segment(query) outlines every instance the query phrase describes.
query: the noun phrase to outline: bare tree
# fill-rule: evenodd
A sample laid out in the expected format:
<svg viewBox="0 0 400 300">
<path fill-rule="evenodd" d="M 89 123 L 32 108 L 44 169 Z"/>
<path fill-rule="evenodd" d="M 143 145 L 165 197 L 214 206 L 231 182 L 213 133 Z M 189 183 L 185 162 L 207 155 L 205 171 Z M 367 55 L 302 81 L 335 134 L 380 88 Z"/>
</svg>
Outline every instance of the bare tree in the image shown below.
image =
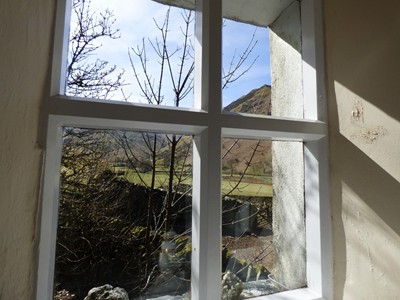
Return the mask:
<svg viewBox="0 0 400 300">
<path fill-rule="evenodd" d="M 252 53 L 258 42 L 259 41 L 255 40 L 257 29 L 255 29 L 251 37 L 251 38 L 246 47 L 239 55 L 235 49 L 234 55 L 231 58 L 229 65 L 227 69 L 222 68 L 222 89 L 226 88 L 229 85 L 235 82 L 245 75 L 253 66 L 257 60 L 259 56 L 252 58 Z M 252 59 L 251 64 L 245 64 L 250 60 L 248 59 Z"/>
<path fill-rule="evenodd" d="M 142 241 L 145 249 L 136 264 L 140 266 L 140 283 L 135 292 L 141 293 L 153 282 L 156 274 L 154 261 L 160 250 L 160 234 L 172 231 L 177 211 L 174 207 L 188 190 L 183 189 L 185 182 L 191 171 L 189 162 L 191 147 L 190 137 L 173 134 L 141 133 L 140 152 L 136 151 L 138 144 L 129 132 L 119 131 L 109 131 L 101 135 L 88 131 L 71 130 L 66 133 L 66 138 L 83 137 L 82 141 L 90 143 L 93 147 L 82 148 L 90 154 L 90 166 L 95 166 L 108 159 L 115 148 L 122 151 L 129 164 L 139 179 L 141 185 L 147 187 L 147 203 L 144 220 L 134 224 L 146 224 Z M 178 46 L 170 42 L 171 12 L 169 8 L 163 21 L 153 20 L 160 37 L 154 40 L 143 39 L 141 45 L 130 48 L 129 57 L 135 79 L 145 102 L 156 105 L 162 105 L 168 102 L 179 108 L 183 101 L 189 97 L 193 89 L 193 80 L 194 62 L 191 27 L 194 15 L 193 11 L 182 11 L 181 42 Z M 108 99 L 125 84 L 122 78 L 124 71 L 118 72 L 116 66 L 109 66 L 108 62 L 100 59 L 92 60 L 91 58 L 99 48 L 101 39 L 119 39 L 119 31 L 114 28 L 115 19 L 113 13 L 107 10 L 99 14 L 92 13 L 90 9 L 90 0 L 74 0 L 73 11 L 77 20 L 75 29 L 71 30 L 70 45 L 70 58 L 67 70 L 67 93 L 71 95 L 95 98 Z M 223 88 L 227 87 L 247 73 L 258 57 L 251 58 L 256 42 L 254 33 L 244 51 L 233 56 L 228 69 L 223 74 Z M 65 164 L 74 162 L 74 156 L 81 153 L 82 163 L 78 163 L 75 167 L 84 166 L 85 151 L 73 149 L 76 144 L 72 143 L 63 158 Z M 157 190 L 161 185 L 166 192 L 162 212 L 156 209 Z M 259 147 L 259 142 L 253 149 L 253 154 L 246 163 L 245 171 L 236 185 L 232 186 L 232 190 L 237 189 L 245 174 L 250 167 L 253 158 Z M 160 169 L 167 173 L 166 183 L 157 182 L 157 173 Z M 158 70 L 152 73 L 149 66 L 150 58 L 158 62 Z M 95 174 L 90 174 L 89 180 L 96 180 L 95 188 L 104 183 Z M 71 176 L 70 167 L 66 166 L 64 176 Z M 81 169 L 82 174 L 87 171 L 98 172 L 94 168 Z M 150 182 L 145 177 L 144 172 L 150 173 Z M 252 59 L 250 65 L 245 66 L 245 61 Z M 82 177 L 76 177 L 76 182 L 82 182 Z M 102 147 L 96 147 L 93 142 L 100 143 Z M 69 189 L 72 193 L 77 190 L 73 187 Z M 90 201 L 90 195 L 84 195 Z M 180 212 L 188 208 L 181 207 Z M 112 224 L 112 219 L 106 224 Z M 111 143 L 111 147 L 104 146 Z M 234 142 L 232 148 L 238 143 Z M 185 231 L 182 235 L 189 233 Z"/>
<path fill-rule="evenodd" d="M 177 107 L 181 106 L 182 102 L 191 95 L 193 89 L 194 61 L 191 26 L 194 20 L 194 12 L 183 10 L 181 14 L 181 24 L 180 29 L 181 37 L 179 46 L 169 40 L 171 16 L 171 9 L 167 9 L 164 21 L 154 20 L 155 25 L 159 32 L 159 37 L 153 40 L 143 38 L 141 44 L 131 48 L 129 52 L 129 56 L 133 72 L 143 100 L 147 103 L 155 105 L 169 104 Z M 185 165 L 177 165 L 177 161 L 182 161 L 189 156 L 191 144 L 184 142 L 186 138 L 173 134 L 164 136 L 168 144 L 169 157 L 166 168 L 168 180 L 163 188 L 166 192 L 164 207 L 165 211 L 164 219 L 157 224 L 163 224 L 163 228 L 157 227 L 154 219 L 153 200 L 157 171 L 159 161 L 158 157 L 162 155 L 158 144 L 162 140 L 159 134 L 154 133 L 150 141 L 147 134 L 144 139 L 148 152 L 152 158 L 150 165 L 152 174 L 148 204 L 148 221 L 146 231 L 146 247 L 148 256 L 152 253 L 151 232 L 162 230 L 167 233 L 173 230 L 173 220 L 172 209 L 184 178 Z M 243 52 L 237 53 L 231 58 L 229 66 L 222 78 L 223 88 L 226 88 L 246 74 L 256 61 L 258 57 L 252 58 L 253 51 L 257 43 L 254 32 Z M 237 189 L 249 167 L 253 158 L 259 147 L 259 142 L 255 147 L 242 176 L 227 194 L 227 196 Z M 119 142 L 126 148 L 125 153 L 133 160 L 138 160 L 131 149 L 135 145 L 128 143 L 124 137 L 125 142 Z M 155 72 L 151 72 L 150 63 L 156 61 L 159 69 Z M 146 275 L 151 268 L 149 264 L 146 268 Z M 252 59 L 251 64 L 246 63 Z M 180 151 L 183 155 L 177 155 Z M 150 257 L 146 260 L 150 262 Z"/>
<path fill-rule="evenodd" d="M 113 13 L 108 10 L 99 13 L 91 11 L 91 0 L 74 0 L 73 5 L 73 16 L 76 20 L 74 28 L 71 28 L 69 45 L 70 47 L 68 64 L 67 69 L 67 94 L 84 97 L 108 99 L 112 93 L 120 89 L 124 84 L 122 78 L 124 71 L 117 72 L 117 66 L 109 66 L 108 62 L 98 58 L 94 61 L 91 58 L 102 45 L 101 41 L 105 39 L 117 39 L 120 37 L 118 29 L 114 29 L 115 18 Z"/>
<path fill-rule="evenodd" d="M 160 105 L 164 104 L 166 95 L 169 94 L 166 90 L 172 85 L 173 97 L 173 103 L 175 107 L 179 107 L 181 103 L 191 92 L 193 88 L 193 72 L 194 68 L 193 51 L 193 47 L 191 43 L 190 27 L 193 22 L 193 11 L 183 11 L 181 15 L 182 19 L 181 34 L 182 32 L 182 44 L 177 48 L 171 49 L 168 38 L 170 19 L 170 9 L 168 9 L 163 22 L 153 21 L 160 34 L 160 39 L 152 40 L 143 39 L 142 44 L 130 49 L 129 56 L 136 81 L 140 89 L 142 96 L 147 103 L 156 105 Z M 171 231 L 172 213 L 171 209 L 176 195 L 176 188 L 180 183 L 183 177 L 178 178 L 178 182 L 173 182 L 176 177 L 176 159 L 177 147 L 182 137 L 181 138 L 174 134 L 165 136 L 169 144 L 168 175 L 168 182 L 166 187 L 167 193 L 165 204 L 165 210 L 166 212 L 164 226 L 165 233 Z M 148 150 L 151 154 L 152 158 L 152 176 L 150 190 L 153 191 L 157 166 L 157 144 L 159 135 L 153 133 L 152 143 L 146 143 Z M 148 223 L 146 235 L 146 248 L 150 251 L 150 232 L 154 229 L 150 220 L 153 214 L 151 210 L 153 201 L 152 196 L 154 192 L 150 192 L 148 202 Z M 150 73 L 148 66 L 148 59 L 149 51 L 152 51 L 153 59 L 157 59 L 159 65 L 159 69 L 157 73 Z M 178 56 L 177 65 L 172 64 L 174 58 Z"/>
<path fill-rule="evenodd" d="M 83 298 L 88 289 L 97 281 L 101 281 L 102 272 L 98 272 L 104 265 L 108 245 L 114 245 L 122 250 L 119 240 L 127 238 L 119 226 L 115 226 L 114 216 L 109 214 L 110 210 L 117 212 L 121 210 L 119 198 L 123 198 L 126 190 L 117 181 L 113 180 L 114 176 L 109 171 L 110 165 L 107 154 L 113 151 L 113 147 L 109 142 L 108 131 L 73 128 L 64 128 L 61 168 L 61 180 L 55 270 L 55 298 L 64 297 L 76 298 L 65 289 L 76 291 L 76 297 Z M 100 59 L 93 59 L 96 55 L 97 50 L 102 46 L 101 42 L 110 39 L 119 39 L 119 30 L 114 28 L 115 19 L 112 11 L 95 12 L 91 11 L 91 0 L 74 0 L 72 8 L 72 19 L 70 31 L 69 50 L 66 77 L 66 94 L 74 96 L 108 99 L 125 84 L 122 79 L 124 71 L 118 71 L 116 66 L 110 66 L 106 60 Z M 95 239 L 103 234 L 105 229 L 110 230 L 104 238 Z M 105 201 L 116 203 L 111 207 L 106 207 Z M 85 282 L 80 279 L 85 276 Z"/>
</svg>

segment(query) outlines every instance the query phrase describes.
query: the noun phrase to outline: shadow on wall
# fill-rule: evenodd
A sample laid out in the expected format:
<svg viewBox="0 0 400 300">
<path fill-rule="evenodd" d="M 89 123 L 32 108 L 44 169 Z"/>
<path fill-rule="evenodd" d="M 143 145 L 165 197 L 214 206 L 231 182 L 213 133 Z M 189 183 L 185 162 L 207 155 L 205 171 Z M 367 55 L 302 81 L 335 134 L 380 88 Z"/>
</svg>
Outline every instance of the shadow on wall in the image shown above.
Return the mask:
<svg viewBox="0 0 400 300">
<path fill-rule="evenodd" d="M 328 69 L 328 75 L 330 79 L 339 82 L 361 98 L 365 99 L 396 120 L 400 120 L 400 111 L 398 102 L 399 82 L 398 71 L 400 67 L 399 53 L 400 47 L 400 36 L 397 31 L 400 26 L 399 12 L 400 8 L 400 2 L 395 0 L 387 0 L 384 5 L 378 5 L 374 0 L 364 1 L 361 7 L 359 1 L 351 0 L 338 0 L 334 1 L 325 1 L 325 26 L 326 54 Z"/>
<path fill-rule="evenodd" d="M 357 1 L 338 0 L 325 2 L 326 32 L 325 36 L 328 85 L 330 137 L 331 192 L 333 222 L 334 272 L 334 283 L 335 299 L 396 299 L 399 293 L 398 280 L 400 241 L 400 146 L 400 110 L 397 101 L 399 93 L 398 72 L 400 65 L 398 57 L 400 50 L 400 36 L 397 31 L 400 26 L 398 15 L 400 3 L 395 1 L 387 1 L 389 5 L 381 6 L 365 4 L 361 6 Z"/>
<path fill-rule="evenodd" d="M 331 172 L 331 193 L 333 204 L 333 216 L 335 276 L 335 290 L 337 299 L 380 299 L 380 295 L 385 292 L 393 295 L 398 289 L 397 275 L 400 268 L 400 262 L 398 258 L 398 251 L 400 247 L 400 223 L 399 219 L 400 203 L 399 199 L 400 183 L 392 177 L 373 161 L 344 137 L 339 137 L 335 142 L 336 148 L 331 150 L 331 159 L 332 163 Z M 374 288 L 368 290 L 368 286 Z"/>
<path fill-rule="evenodd" d="M 400 52 L 400 36 L 397 31 L 400 26 L 398 15 L 400 3 L 396 1 L 388 1 L 377 9 L 376 2 L 368 1 L 361 6 L 357 0 L 325 1 L 325 21 L 326 58 L 328 85 L 330 141 L 331 193 L 333 219 L 334 283 L 335 299 L 397 299 L 399 292 L 398 271 L 400 267 L 398 256 L 400 248 L 400 111 L 397 99 L 399 94 L 398 71 L 400 67 L 398 56 Z"/>
</svg>

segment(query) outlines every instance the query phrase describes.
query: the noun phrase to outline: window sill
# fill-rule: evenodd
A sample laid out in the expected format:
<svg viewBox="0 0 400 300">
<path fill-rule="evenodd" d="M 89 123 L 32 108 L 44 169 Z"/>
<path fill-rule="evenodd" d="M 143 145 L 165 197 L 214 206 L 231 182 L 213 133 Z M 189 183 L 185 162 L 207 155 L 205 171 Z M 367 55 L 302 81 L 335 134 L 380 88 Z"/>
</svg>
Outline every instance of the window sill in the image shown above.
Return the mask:
<svg viewBox="0 0 400 300">
<path fill-rule="evenodd" d="M 271 295 L 262 296 L 254 298 L 252 299 L 257 300 L 324 300 L 324 298 L 318 295 L 308 288 L 304 288 L 302 289 L 298 289 L 279 293 Z"/>
</svg>

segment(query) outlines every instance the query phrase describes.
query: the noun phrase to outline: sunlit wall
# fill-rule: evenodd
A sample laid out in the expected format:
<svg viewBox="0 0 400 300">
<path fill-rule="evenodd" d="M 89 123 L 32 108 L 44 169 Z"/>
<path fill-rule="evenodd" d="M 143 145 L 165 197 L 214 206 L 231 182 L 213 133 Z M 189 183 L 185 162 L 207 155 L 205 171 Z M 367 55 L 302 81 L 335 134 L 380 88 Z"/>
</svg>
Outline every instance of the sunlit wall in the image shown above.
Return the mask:
<svg viewBox="0 0 400 300">
<path fill-rule="evenodd" d="M 400 38 L 398 31 L 400 24 L 400 3 L 396 1 L 378 1 L 330 0 L 325 2 L 325 25 L 327 80 L 329 107 L 331 185 L 333 216 L 334 285 L 335 299 L 398 299 L 400 292 L 398 272 L 400 265 L 398 254 L 400 250 L 400 106 L 398 99 L 399 92 Z"/>
</svg>

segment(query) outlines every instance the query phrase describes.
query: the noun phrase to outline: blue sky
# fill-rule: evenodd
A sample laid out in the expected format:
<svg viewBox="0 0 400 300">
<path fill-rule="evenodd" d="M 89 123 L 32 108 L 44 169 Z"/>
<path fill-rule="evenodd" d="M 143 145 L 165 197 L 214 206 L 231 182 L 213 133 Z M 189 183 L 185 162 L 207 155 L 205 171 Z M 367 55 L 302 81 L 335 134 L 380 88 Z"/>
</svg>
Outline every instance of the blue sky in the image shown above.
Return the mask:
<svg viewBox="0 0 400 300">
<path fill-rule="evenodd" d="M 269 42 L 269 33 L 268 29 L 245 24 L 233 21 L 227 20 L 223 29 L 223 65 L 226 70 L 233 56 L 242 53 L 249 43 L 254 32 L 255 32 L 255 40 L 257 43 L 252 53 L 246 63 L 244 69 L 257 58 L 257 60 L 246 74 L 236 82 L 229 86 L 223 90 L 224 106 L 235 100 L 253 89 L 261 86 L 264 84 L 271 84 L 270 69 Z"/>
<path fill-rule="evenodd" d="M 167 7 L 150 0 L 92 0 L 92 11 L 103 11 L 107 8 L 114 13 L 116 20 L 114 27 L 120 29 L 121 39 L 111 40 L 104 39 L 100 41 L 102 47 L 98 49 L 92 59 L 98 58 L 108 61 L 112 65 L 116 65 L 119 70 L 125 69 L 124 80 L 128 85 L 123 88 L 125 95 L 130 95 L 129 101 L 146 103 L 140 96 L 136 81 L 134 77 L 128 53 L 132 47 L 142 44 L 143 38 L 153 40 L 161 37 L 154 21 L 161 22 L 165 17 Z M 247 46 L 251 39 L 254 32 L 257 43 L 253 51 L 243 66 L 243 70 L 257 58 L 256 62 L 243 77 L 223 90 L 223 105 L 226 105 L 253 89 L 265 84 L 270 84 L 269 57 L 269 34 L 267 28 L 258 28 L 242 23 L 226 20 L 223 26 L 223 66 L 226 71 L 233 56 L 237 59 Z M 171 13 L 169 39 L 171 51 L 177 48 L 182 39 L 181 31 L 182 21 L 180 9 L 172 8 Z M 148 71 L 156 78 L 159 73 L 159 61 L 153 54 L 150 44 L 147 44 Z M 172 87 L 165 83 L 164 90 L 166 96 L 165 105 L 173 105 L 168 99 L 172 99 L 171 91 Z M 189 108 L 192 104 L 192 98 L 181 105 Z M 114 100 L 121 100 L 123 94 L 115 93 Z M 177 59 L 173 64 L 177 65 Z M 139 62 L 136 59 L 135 64 Z"/>
</svg>

